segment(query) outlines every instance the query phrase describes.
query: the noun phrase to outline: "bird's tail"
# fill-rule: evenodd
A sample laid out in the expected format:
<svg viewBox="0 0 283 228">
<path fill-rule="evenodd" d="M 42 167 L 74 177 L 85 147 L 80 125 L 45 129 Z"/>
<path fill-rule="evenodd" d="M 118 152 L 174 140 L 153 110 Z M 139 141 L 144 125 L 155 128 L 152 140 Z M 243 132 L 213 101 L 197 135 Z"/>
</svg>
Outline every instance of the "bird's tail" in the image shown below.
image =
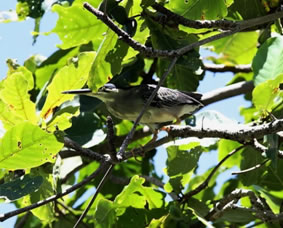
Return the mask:
<svg viewBox="0 0 283 228">
<path fill-rule="evenodd" d="M 73 90 L 63 91 L 62 94 L 73 94 L 84 95 L 88 95 L 92 93 L 92 91 L 90 89 L 86 88 L 85 89 L 81 89 Z"/>
</svg>

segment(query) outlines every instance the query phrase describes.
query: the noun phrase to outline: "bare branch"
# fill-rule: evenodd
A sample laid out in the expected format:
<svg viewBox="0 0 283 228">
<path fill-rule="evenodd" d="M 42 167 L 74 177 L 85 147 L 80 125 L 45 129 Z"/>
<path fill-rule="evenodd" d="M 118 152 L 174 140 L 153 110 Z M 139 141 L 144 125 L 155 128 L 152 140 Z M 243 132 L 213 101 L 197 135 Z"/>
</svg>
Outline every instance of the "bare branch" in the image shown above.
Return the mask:
<svg viewBox="0 0 283 228">
<path fill-rule="evenodd" d="M 253 145 L 253 140 L 256 138 L 262 138 L 264 135 L 281 131 L 283 130 L 283 119 L 279 119 L 272 122 L 260 125 L 255 126 L 243 125 L 233 125 L 233 127 L 224 125 L 220 127 L 218 126 L 212 126 L 213 128 L 194 127 L 188 126 L 178 126 L 172 125 L 167 127 L 171 129 L 169 130 L 168 135 L 152 143 L 148 144 L 142 148 L 135 148 L 132 152 L 128 152 L 123 156 L 123 160 L 133 157 L 133 153 L 136 155 L 142 155 L 146 152 L 158 147 L 173 140 L 177 137 L 182 138 L 193 137 L 206 138 L 204 137 L 213 138 L 222 138 L 237 141 L 246 145 Z M 266 147 L 261 146 L 262 153 Z M 283 157 L 283 153 L 282 155 L 279 150 L 279 157 Z"/>
<path fill-rule="evenodd" d="M 174 13 L 169 10 L 161 5 L 157 3 L 156 3 L 152 5 L 152 8 L 159 12 L 167 16 L 166 20 L 170 20 L 177 24 L 180 24 L 187 27 L 199 29 L 204 28 L 219 28 L 223 30 L 228 30 L 233 29 L 237 26 L 237 22 L 225 20 L 191 20 L 184 17 L 180 15 Z"/>
<path fill-rule="evenodd" d="M 76 142 L 67 137 L 64 137 L 64 146 L 76 150 L 76 151 L 81 153 L 81 154 L 86 156 L 92 159 L 100 162 L 105 160 L 105 158 L 104 156 L 89 149 L 85 148 L 83 148 Z"/>
<path fill-rule="evenodd" d="M 234 175 L 237 175 L 247 173 L 251 171 L 253 171 L 257 169 L 262 167 L 268 160 L 269 162 L 269 159 L 264 160 L 263 162 L 252 167 L 244 170 L 236 171 L 235 171 L 230 174 Z"/>
<path fill-rule="evenodd" d="M 217 89 L 203 94 L 202 99 L 202 103 L 206 105 L 213 103 L 217 101 L 232 97 L 237 95 L 244 94 L 251 92 L 254 88 L 253 81 L 242 81 L 244 82 L 240 82 L 226 86 L 222 88 Z"/>
<path fill-rule="evenodd" d="M 222 64 L 218 64 L 204 63 L 204 70 L 206 70 L 217 73 L 220 72 L 227 72 L 227 71 L 235 73 L 247 73 L 252 72 L 251 66 L 250 64 L 242 65 L 238 65 L 230 66 Z"/>
</svg>

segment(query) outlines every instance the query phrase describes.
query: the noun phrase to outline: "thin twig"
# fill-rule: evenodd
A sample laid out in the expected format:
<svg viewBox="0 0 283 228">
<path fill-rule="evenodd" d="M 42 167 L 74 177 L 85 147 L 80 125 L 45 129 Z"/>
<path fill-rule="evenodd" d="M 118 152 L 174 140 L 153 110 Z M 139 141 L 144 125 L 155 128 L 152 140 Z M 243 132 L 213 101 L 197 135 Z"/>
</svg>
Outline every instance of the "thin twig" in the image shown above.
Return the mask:
<svg viewBox="0 0 283 228">
<path fill-rule="evenodd" d="M 231 66 L 222 64 L 218 64 L 204 63 L 204 70 L 206 70 L 217 73 L 220 72 L 227 72 L 227 71 L 235 73 L 247 73 L 252 72 L 251 66 L 250 64 L 242 65 L 235 65 Z"/>
<path fill-rule="evenodd" d="M 12 217 L 17 215 L 31 210 L 46 204 L 56 200 L 57 199 L 62 197 L 72 192 L 86 184 L 96 177 L 99 173 L 105 169 L 105 164 L 101 164 L 100 167 L 89 176 L 82 181 L 77 184 L 76 184 L 62 192 L 47 198 L 47 199 L 40 201 L 26 207 L 15 210 L 4 214 L 0 214 L 0 221 L 2 222 Z"/>
<path fill-rule="evenodd" d="M 199 29 L 204 28 L 219 28 L 223 30 L 232 29 L 236 27 L 237 26 L 237 22 L 233 21 L 223 20 L 191 20 L 184 17 L 180 15 L 174 13 L 169 10 L 161 5 L 157 3 L 154 3 L 151 7 L 155 9 L 157 11 L 165 15 L 166 15 L 167 19 L 172 21 L 175 23 L 183 25 L 187 27 Z"/>
<path fill-rule="evenodd" d="M 92 158 L 92 159 L 100 162 L 105 160 L 104 156 L 89 149 L 85 148 L 83 148 L 76 142 L 67 137 L 64 137 L 64 146 L 70 148 L 71 148 L 81 153 L 81 154 L 86 156 Z"/>
<path fill-rule="evenodd" d="M 138 124 L 146 110 L 149 106 L 155 96 L 161 85 L 162 85 L 166 78 L 173 68 L 178 58 L 176 56 L 171 62 L 168 68 L 164 73 L 161 78 L 158 84 L 154 90 L 144 106 L 139 115 L 135 121 L 131 130 L 123 142 L 121 147 L 117 154 L 117 157 L 120 161 L 124 159 L 124 157 L 125 151 L 128 145 L 134 134 L 134 132 Z"/>
<path fill-rule="evenodd" d="M 198 194 L 201 191 L 207 187 L 210 180 L 220 166 L 230 157 L 239 151 L 243 148 L 244 148 L 244 145 L 243 145 L 241 146 L 240 146 L 229 153 L 216 165 L 205 180 L 197 187 L 193 190 L 185 194 L 184 195 L 182 198 L 182 203 L 184 203 L 194 195 Z"/>
<path fill-rule="evenodd" d="M 264 160 L 263 162 L 252 167 L 244 170 L 236 171 L 235 171 L 230 174 L 235 175 L 244 174 L 262 167 L 268 160 L 269 162 L 269 159 Z"/>
<path fill-rule="evenodd" d="M 82 220 L 86 215 L 96 198 L 97 196 L 104 184 L 111 172 L 114 167 L 114 164 L 110 164 L 107 170 L 99 184 L 96 189 L 96 191 L 91 200 L 80 217 L 76 223 L 73 228 L 76 228 Z"/>
<path fill-rule="evenodd" d="M 109 147 L 110 147 L 109 154 L 112 160 L 115 161 L 117 160 L 116 156 L 115 139 L 114 128 L 113 121 L 111 117 L 112 116 L 108 116 L 106 121 L 108 130 L 107 136 Z"/>
</svg>

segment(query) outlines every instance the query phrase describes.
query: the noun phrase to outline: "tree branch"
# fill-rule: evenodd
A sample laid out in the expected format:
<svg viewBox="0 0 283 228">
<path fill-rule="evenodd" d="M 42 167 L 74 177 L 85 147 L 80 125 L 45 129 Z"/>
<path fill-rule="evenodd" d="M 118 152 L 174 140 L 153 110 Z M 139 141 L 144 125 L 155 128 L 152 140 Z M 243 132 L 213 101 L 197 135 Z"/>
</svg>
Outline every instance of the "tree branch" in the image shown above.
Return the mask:
<svg viewBox="0 0 283 228">
<path fill-rule="evenodd" d="M 180 126 L 172 125 L 168 126 L 169 130 L 168 135 L 160 139 L 141 148 L 135 148 L 132 152 L 128 152 L 123 156 L 123 160 L 133 157 L 133 154 L 142 156 L 146 152 L 158 147 L 173 140 L 178 137 L 181 138 L 193 137 L 204 138 L 222 138 L 237 141 L 246 145 L 251 145 L 250 141 L 252 141 L 256 138 L 262 138 L 264 135 L 281 131 L 283 130 L 283 119 L 279 119 L 272 122 L 260 125 L 255 126 L 241 125 L 236 125 L 230 126 L 224 125 L 212 126 L 213 128 L 196 127 L 186 126 Z M 279 152 L 279 158 L 281 155 Z"/>
<path fill-rule="evenodd" d="M 204 63 L 204 70 L 205 70 L 217 73 L 222 72 L 227 72 L 227 71 L 235 73 L 248 73 L 252 72 L 251 65 L 249 64 L 243 65 L 239 65 L 229 66 L 222 64 L 218 64 Z"/>
<path fill-rule="evenodd" d="M 203 94 L 201 102 L 206 105 L 235 96 L 242 94 L 245 94 L 251 92 L 254 88 L 253 81 L 242 81 L 244 82 L 240 82 L 226 86 L 222 88 L 217 89 Z"/>
<path fill-rule="evenodd" d="M 38 202 L 33 204 L 26 207 L 21 208 L 4 214 L 0 214 L 0 221 L 2 222 L 12 217 L 17 215 L 31 210 L 46 204 L 50 202 L 54 201 L 72 192 L 86 184 L 96 177 L 99 174 L 103 171 L 105 170 L 106 164 L 107 163 L 102 163 L 104 164 L 101 164 L 97 170 L 96 170 L 89 176 L 82 181 L 76 184 L 62 192 L 47 198 L 47 199 L 39 201 Z"/>
<path fill-rule="evenodd" d="M 237 22 L 225 20 L 191 20 L 179 15 L 172 12 L 158 3 L 154 3 L 151 7 L 157 11 L 161 13 L 167 17 L 166 20 L 168 21 L 172 21 L 175 23 L 180 24 L 184 26 L 197 29 L 206 28 L 219 28 L 223 30 L 228 30 L 233 29 L 237 26 Z"/>
<path fill-rule="evenodd" d="M 126 43 L 134 49 L 147 56 L 154 57 L 167 57 L 172 58 L 181 56 L 186 53 L 200 46 L 215 40 L 217 40 L 233 34 L 258 25 L 273 21 L 279 18 L 283 17 L 283 12 L 279 12 L 260 17 L 248 20 L 237 22 L 237 26 L 234 29 L 222 32 L 222 33 L 214 35 L 199 41 L 186 46 L 179 49 L 173 50 L 162 50 L 154 49 L 150 47 L 147 47 L 131 38 L 128 34 L 117 26 L 107 15 L 91 6 L 89 3 L 85 2 L 83 7 L 85 8 L 103 22 L 112 30 Z"/>
</svg>

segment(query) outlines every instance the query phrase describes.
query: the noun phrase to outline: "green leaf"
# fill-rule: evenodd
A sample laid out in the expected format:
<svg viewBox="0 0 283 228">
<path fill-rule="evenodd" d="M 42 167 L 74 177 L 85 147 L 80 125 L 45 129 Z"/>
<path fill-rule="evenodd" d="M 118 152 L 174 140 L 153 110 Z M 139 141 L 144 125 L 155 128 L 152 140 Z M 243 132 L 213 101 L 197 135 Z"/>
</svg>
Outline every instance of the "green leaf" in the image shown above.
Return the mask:
<svg viewBox="0 0 283 228">
<path fill-rule="evenodd" d="M 56 26 L 51 32 L 57 33 L 63 43 L 58 46 L 62 49 L 65 49 L 83 44 L 86 44 L 95 39 L 99 43 L 103 38 L 102 34 L 106 31 L 106 26 L 101 22 L 92 14 L 86 10 L 83 9 L 83 5 L 74 4 L 70 7 L 64 7 L 57 4 L 52 7 L 52 10 L 57 13 L 58 13 L 59 17 Z"/>
<path fill-rule="evenodd" d="M 282 202 L 282 191 L 277 192 L 276 191 L 277 195 L 273 193 L 275 192 L 270 192 L 260 186 L 256 185 L 254 185 L 254 187 L 256 190 L 256 191 L 260 192 L 261 197 L 263 197 L 272 210 L 273 213 L 278 214 L 280 213 L 280 209 Z"/>
<path fill-rule="evenodd" d="M 202 152 L 202 151 L 199 146 L 189 151 L 185 151 L 179 150 L 180 149 L 176 146 L 171 146 L 167 148 L 167 150 L 168 156 L 166 173 L 170 178 L 169 180 L 164 187 L 167 192 L 169 192 L 173 191 L 179 193 L 188 182 L 192 174 L 191 172 L 197 165 L 200 156 Z"/>
<path fill-rule="evenodd" d="M 58 129 L 62 131 L 72 126 L 72 120 L 71 122 L 72 117 L 75 117 L 79 115 L 79 107 L 68 106 L 66 107 L 55 113 L 55 114 L 51 120 L 47 123 L 47 129 L 49 132 L 53 132 L 57 130 Z"/>
<path fill-rule="evenodd" d="M 90 147 L 100 143 L 101 142 L 105 139 L 106 135 L 101 129 L 102 127 L 102 123 L 100 118 L 93 112 L 80 112 L 82 113 L 78 116 L 73 118 L 72 121 L 72 127 L 68 129 L 65 131 L 69 137 L 81 145 L 83 145 L 86 147 Z"/>
<path fill-rule="evenodd" d="M 263 162 L 264 159 L 259 152 L 255 150 L 251 147 L 245 147 L 242 152 L 240 158 L 240 169 L 243 170 L 253 167 Z M 249 186 L 254 184 L 258 184 L 266 168 L 264 165 L 263 167 L 256 169 L 255 170 L 240 174 L 239 178 L 245 186 Z"/>
<path fill-rule="evenodd" d="M 254 73 L 254 81 L 255 85 L 257 85 L 267 80 L 273 79 L 277 77 L 278 75 L 283 73 L 283 37 L 279 36 L 277 37 L 271 38 L 266 41 L 258 50 L 256 55 L 253 60 L 252 65 L 252 66 Z"/>
<path fill-rule="evenodd" d="M 91 67 L 91 69 L 88 81 L 88 86 L 95 92 L 113 77 L 112 73 L 111 72 L 111 64 L 107 61 L 106 60 L 108 54 L 115 46 L 117 39 L 117 35 L 111 30 L 109 31 L 108 31 L 97 52 L 97 54 Z"/>
<path fill-rule="evenodd" d="M 23 66 L 18 66 L 20 67 L 16 67 L 16 69 L 14 69 L 11 67 L 9 67 L 8 78 L 10 74 L 11 75 L 15 73 L 21 73 L 21 75 L 28 83 L 28 85 L 27 90 L 29 91 L 33 89 L 34 87 L 34 79 L 32 73 L 33 72 L 30 72 L 27 68 Z"/>
<path fill-rule="evenodd" d="M 228 140 L 224 139 L 222 139 L 219 141 L 218 152 L 218 161 L 220 161 L 225 157 L 232 151 L 241 145 L 241 144 L 235 141 Z M 236 166 L 240 167 L 241 157 L 240 153 L 239 152 L 235 154 L 227 159 L 222 165 L 222 167 L 232 168 L 232 167 Z"/>
<path fill-rule="evenodd" d="M 189 1 L 170 1 L 168 7 L 169 9 L 178 14 L 187 18 L 194 20 L 199 19 L 203 20 L 220 19 L 224 18 L 227 14 L 227 7 L 224 0 L 212 0 L 208 1 L 204 0 L 191 0 Z"/>
<path fill-rule="evenodd" d="M 35 110 L 35 104 L 30 100 L 30 96 L 28 92 L 31 86 L 28 80 L 26 80 L 26 74 L 22 72 L 16 72 L 11 75 L 10 75 L 4 80 L 3 85 L 4 88 L 0 90 L 0 98 L 8 105 L 11 112 L 24 120 L 27 120 L 34 124 L 37 122 L 37 118 Z"/>
<path fill-rule="evenodd" d="M 8 169 L 22 169 L 36 167 L 47 162 L 54 162 L 54 157 L 60 150 L 63 146 L 63 143 L 57 141 L 57 139 L 54 134 L 48 133 L 44 131 L 37 126 L 33 125 L 29 122 L 25 122 L 15 126 L 8 130 L 0 142 L 0 167 Z"/>
<path fill-rule="evenodd" d="M 272 168 L 276 169 L 277 167 L 278 157 L 279 141 L 279 137 L 278 135 L 274 133 L 275 134 L 269 134 L 264 136 L 264 140 L 267 144 L 268 148 L 266 151 L 266 155 L 271 161 Z"/>
<path fill-rule="evenodd" d="M 228 9 L 229 11 L 228 16 L 236 20 L 250 19 L 262 16 L 266 14 L 265 10 L 263 6 L 262 1 L 254 0 L 234 0 L 234 2 Z"/>
<path fill-rule="evenodd" d="M 23 119 L 16 115 L 12 112 L 11 112 L 9 107 L 4 102 L 0 100 L 0 119 L 2 122 L 6 130 L 7 130 L 12 127 L 18 124 L 19 123 L 24 121 Z"/>
<path fill-rule="evenodd" d="M 40 167 L 31 170 L 31 174 L 35 175 L 39 175 L 43 178 L 43 182 L 39 189 L 24 198 L 24 205 L 27 206 L 38 202 L 42 200 L 44 200 L 53 195 L 54 195 L 53 182 L 53 178 L 52 174 L 47 173 L 42 167 Z M 38 217 L 41 221 L 46 222 L 52 222 L 54 219 L 54 201 L 49 203 L 35 209 L 31 210 L 32 214 Z"/>
<path fill-rule="evenodd" d="M 242 33 L 237 33 L 227 37 L 211 42 L 206 46 L 212 46 L 212 50 L 218 54 L 219 54 L 219 57 L 215 57 L 211 59 L 216 59 L 217 63 L 228 64 L 226 65 L 233 64 L 248 64 L 251 62 L 257 51 L 258 36 L 258 32 L 240 32 Z"/>
<path fill-rule="evenodd" d="M 78 48 L 69 48 L 71 49 L 61 50 L 61 49 L 56 51 L 50 56 L 40 64 L 40 66 L 36 69 L 35 74 L 35 78 L 36 86 L 34 87 L 41 89 L 52 76 L 53 76 L 54 72 L 59 69 L 66 65 L 68 61 L 71 57 L 73 57 L 78 54 Z"/>
<path fill-rule="evenodd" d="M 280 85 L 283 81 L 283 74 L 279 74 L 276 78 L 272 80 L 268 80 L 256 86 L 252 93 L 252 99 L 255 106 L 258 111 L 265 112 L 271 112 L 276 101 L 277 104 L 281 101 L 277 99 L 277 102 L 276 99 L 277 97 L 281 99 L 282 102 L 283 96 L 283 91 L 280 91 Z"/>
<path fill-rule="evenodd" d="M 6 183 L 0 185 L 0 198 L 5 198 L 10 201 L 12 201 L 18 199 L 35 191 L 41 186 L 43 182 L 43 178 L 40 176 L 35 176 L 31 177 L 29 174 L 22 177 L 16 178 L 16 179 Z"/>
<path fill-rule="evenodd" d="M 55 108 L 59 106 L 66 101 L 74 97 L 74 95 L 68 95 L 62 94 L 63 91 L 82 88 L 85 84 L 90 70 L 91 64 L 95 56 L 95 52 L 83 52 L 79 54 L 78 58 L 74 59 L 70 64 L 60 69 L 54 77 L 51 84 L 47 87 L 48 95 L 44 105 L 41 112 L 41 117 L 47 118 L 51 114 Z"/>
<path fill-rule="evenodd" d="M 18 0 L 19 3 L 17 4 L 21 4 L 26 6 L 27 3 L 28 7 L 28 12 L 27 16 L 28 16 L 35 19 L 43 16 L 44 12 L 43 7 L 42 9 L 42 5 L 44 1 L 45 0 L 40 0 L 36 1 L 32 0 Z"/>
<path fill-rule="evenodd" d="M 95 223 L 95 227 L 100 228 L 112 228 L 115 223 L 117 215 L 115 209 L 116 209 L 116 205 L 113 202 L 106 199 L 101 199 L 98 204 L 94 216 L 95 220 L 94 221 Z"/>
<path fill-rule="evenodd" d="M 162 194 L 156 191 L 151 187 L 145 187 L 142 185 L 145 181 L 145 179 L 141 178 L 136 175 L 132 177 L 130 182 L 123 190 L 115 199 L 114 202 L 117 207 L 119 207 L 119 210 L 117 211 L 117 215 L 120 215 L 124 213 L 126 207 L 143 208 L 144 208 L 147 202 L 149 209 L 158 208 L 162 206 L 163 205 Z"/>
<path fill-rule="evenodd" d="M 268 166 L 268 168 L 263 174 L 258 185 L 269 191 L 273 190 L 274 191 L 282 191 L 283 187 L 283 171 L 282 167 L 283 165 L 283 161 L 280 159 L 278 159 L 278 164 L 276 168 L 271 167 L 273 166 Z"/>
</svg>

